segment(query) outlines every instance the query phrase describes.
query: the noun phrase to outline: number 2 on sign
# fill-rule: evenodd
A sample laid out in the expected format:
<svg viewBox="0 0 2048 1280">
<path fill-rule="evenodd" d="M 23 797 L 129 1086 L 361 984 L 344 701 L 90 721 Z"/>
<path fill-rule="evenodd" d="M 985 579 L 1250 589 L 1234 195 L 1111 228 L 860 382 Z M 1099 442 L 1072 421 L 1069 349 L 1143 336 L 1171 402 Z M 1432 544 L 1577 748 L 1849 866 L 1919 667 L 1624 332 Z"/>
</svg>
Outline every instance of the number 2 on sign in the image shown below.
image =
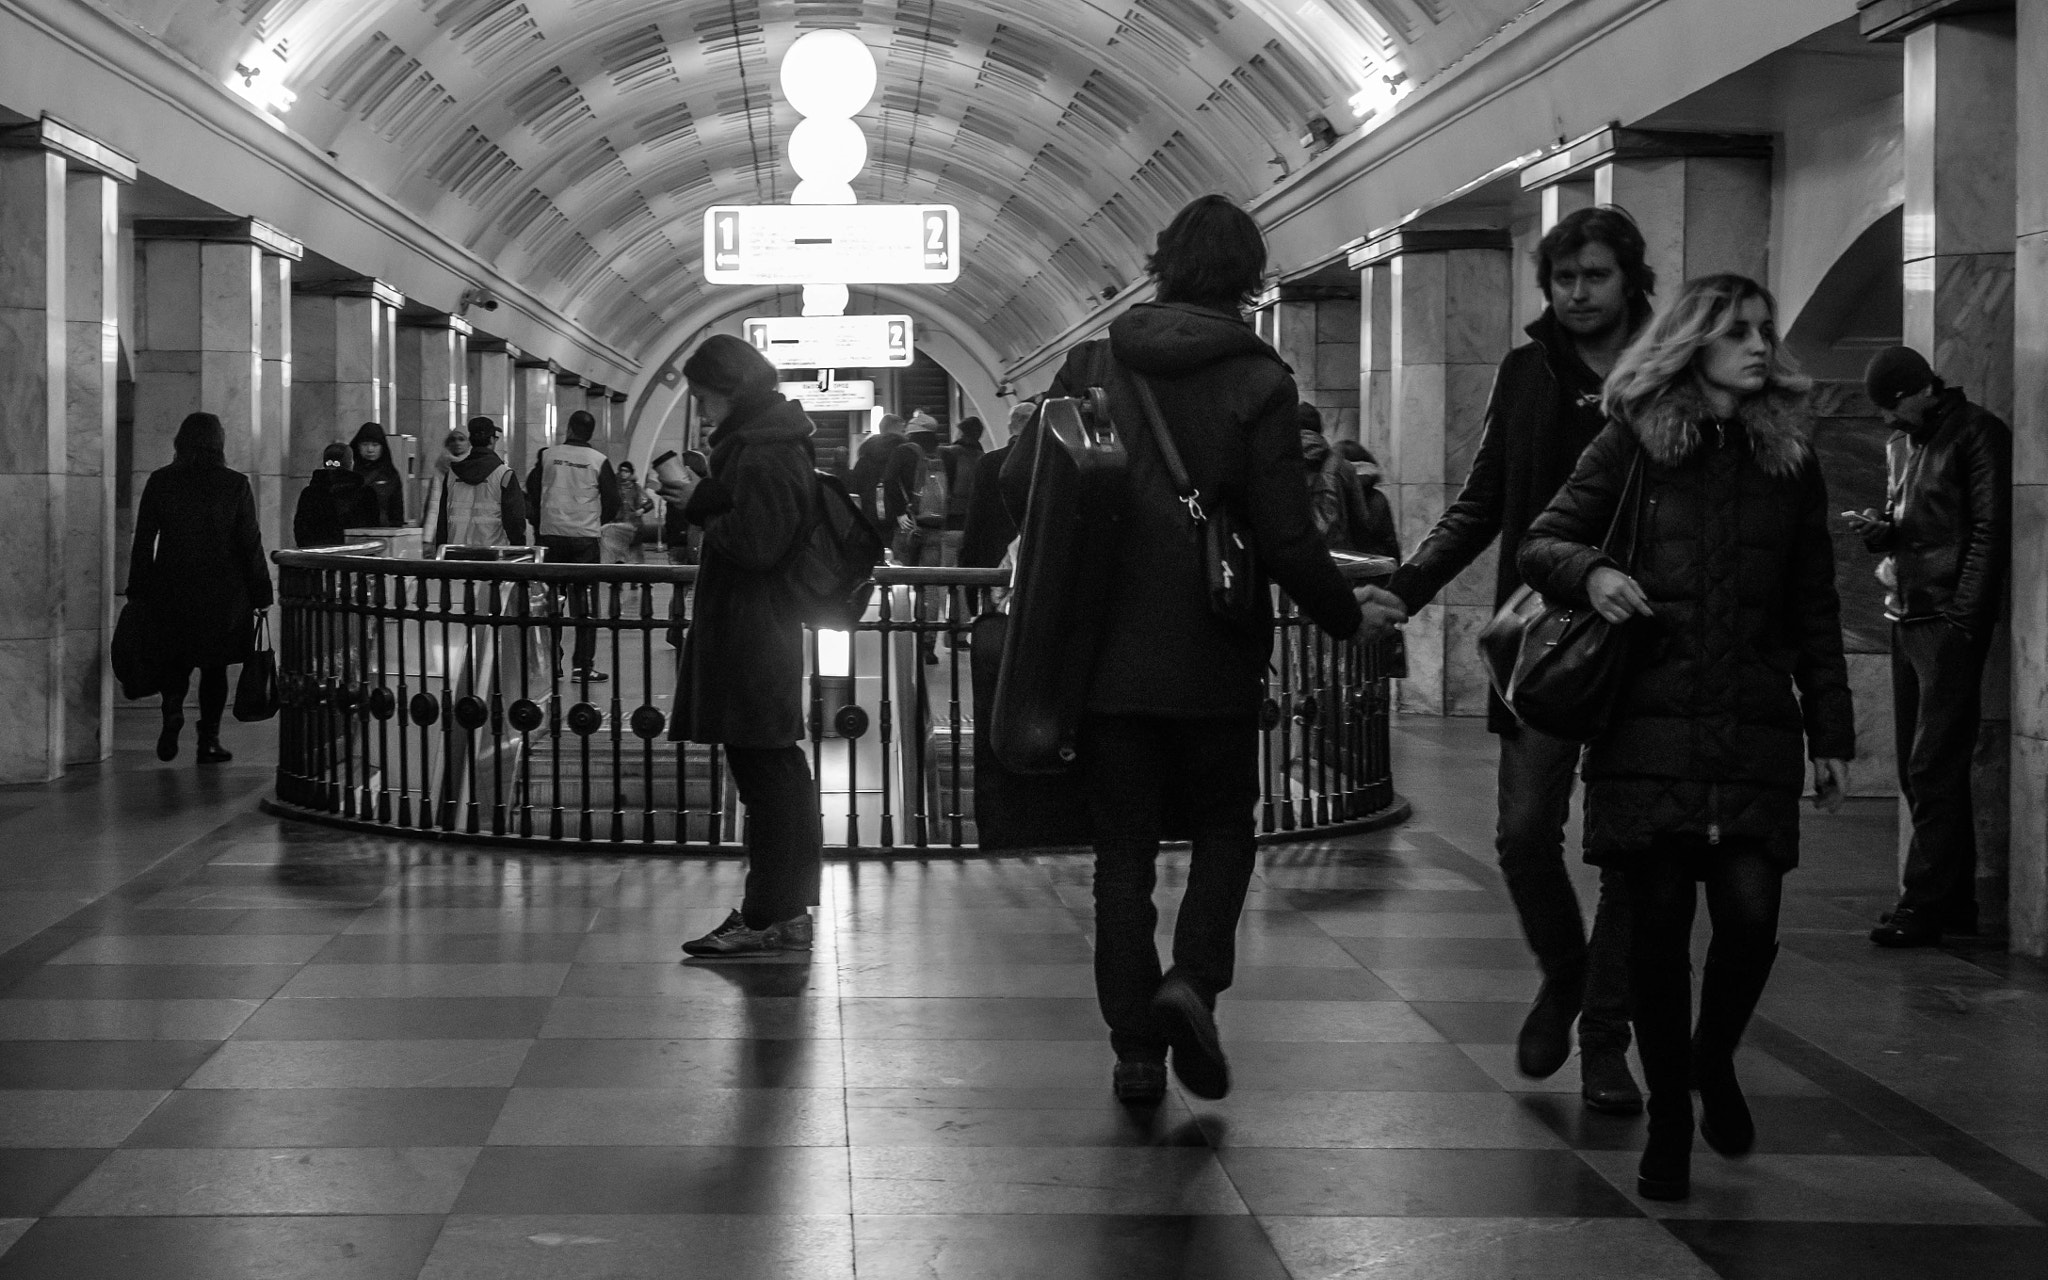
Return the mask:
<svg viewBox="0 0 2048 1280">
<path fill-rule="evenodd" d="M 943 268 L 949 265 L 949 254 L 947 242 L 947 220 L 943 215 L 933 214 L 925 218 L 926 238 L 925 267 L 930 268 Z"/>
</svg>

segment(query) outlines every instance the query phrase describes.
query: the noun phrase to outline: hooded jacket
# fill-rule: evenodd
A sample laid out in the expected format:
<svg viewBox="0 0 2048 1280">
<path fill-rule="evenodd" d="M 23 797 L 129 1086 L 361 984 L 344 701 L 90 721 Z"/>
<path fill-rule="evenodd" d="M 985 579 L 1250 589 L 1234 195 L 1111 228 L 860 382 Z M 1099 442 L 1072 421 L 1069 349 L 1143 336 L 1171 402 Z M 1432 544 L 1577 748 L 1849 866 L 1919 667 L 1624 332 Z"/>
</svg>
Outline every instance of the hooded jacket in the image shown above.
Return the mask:
<svg viewBox="0 0 2048 1280">
<path fill-rule="evenodd" d="M 1548 597 L 1588 607 L 1587 579 L 1595 568 L 1615 563 L 1601 547 L 1637 452 L 1646 459 L 1633 575 L 1653 604 L 1655 618 L 1632 620 L 1631 654 L 1612 726 L 1585 754 L 1587 858 L 1599 864 L 1638 854 L 1660 834 L 1754 838 L 1787 866 L 1797 862 L 1798 802 L 1806 783 L 1805 759 L 1853 757 L 1854 725 L 1840 626 L 1826 487 L 1811 445 L 1803 395 L 1769 391 L 1746 402 L 1735 419 L 1716 421 L 1689 382 L 1669 390 L 1632 421 L 1611 423 L 1585 452 L 1569 482 L 1529 529 L 1518 556 L 1521 576 Z"/>
<path fill-rule="evenodd" d="M 360 475 L 345 467 L 323 467 L 311 475 L 308 485 L 300 494 L 295 509 L 293 527 L 295 545 L 301 548 L 338 545 L 346 542 L 346 529 L 376 527 L 381 523 L 375 496 Z"/>
<path fill-rule="evenodd" d="M 446 458 L 436 509 L 432 541 L 438 544 L 460 543 L 470 545 L 526 545 L 526 500 L 518 480 L 494 449 L 478 448 L 460 458 Z M 495 475 L 495 493 L 483 491 Z M 451 512 L 455 518 L 451 530 Z"/>
<path fill-rule="evenodd" d="M 405 524 L 404 479 L 394 460 L 387 435 L 378 423 L 366 423 L 351 439 L 351 455 L 354 460 L 354 470 L 371 492 L 376 507 L 377 519 L 372 523 L 377 527 L 398 527 Z M 379 459 L 373 463 L 364 462 L 355 447 L 370 441 L 383 447 Z"/>
<path fill-rule="evenodd" d="M 1380 488 L 1383 472 L 1376 462 L 1360 460 L 1349 463 L 1357 479 L 1364 513 L 1362 523 L 1354 525 L 1354 549 L 1360 553 L 1385 556 L 1399 563 L 1402 559 L 1402 551 L 1389 500 Z"/>
<path fill-rule="evenodd" d="M 1322 431 L 1301 428 L 1300 443 L 1307 472 L 1313 519 L 1331 550 L 1353 552 L 1362 551 L 1361 539 L 1369 519 L 1365 494 L 1352 464 L 1340 456 Z"/>
<path fill-rule="evenodd" d="M 780 747 L 804 740 L 804 625 L 790 598 L 785 565 L 817 497 L 812 425 L 800 406 L 773 392 L 739 401 L 710 437 L 709 476 L 699 483 L 683 510 L 685 519 L 703 528 L 701 559 L 691 604 L 691 620 L 679 660 L 672 739 L 750 747 Z"/>
<path fill-rule="evenodd" d="M 1191 480 L 1207 502 L 1227 505 L 1248 524 L 1260 573 L 1280 585 L 1308 617 L 1333 636 L 1346 639 L 1360 628 L 1361 612 L 1314 525 L 1296 423 L 1297 387 L 1280 356 L 1235 314 L 1189 304 L 1137 305 L 1110 326 L 1109 350 L 1129 371 L 1149 378 Z M 1103 551 L 1104 570 L 1111 578 L 1108 610 L 1086 706 L 1090 713 L 1192 718 L 1253 716 L 1264 702 L 1270 631 L 1248 640 L 1211 614 L 1199 545 L 1124 374 L 1109 378 L 1110 406 L 1129 454 L 1128 489 L 1116 545 Z M 1039 426 L 1035 418 L 1005 463 L 1000 480 L 1011 515 L 1021 523 L 1027 502 Z M 1097 362 L 1099 343 L 1091 341 L 1071 351 L 1049 394 L 1084 396 Z"/>
<path fill-rule="evenodd" d="M 1413 616 L 1486 551 L 1497 535 L 1500 540 L 1492 603 L 1498 608 L 1523 584 L 1516 567 L 1520 541 L 1527 527 L 1569 477 L 1580 454 L 1606 423 L 1598 404 L 1601 382 L 1583 363 L 1550 309 L 1525 329 L 1531 341 L 1512 350 L 1500 364 L 1482 421 L 1479 444 L 1463 487 L 1418 548 L 1387 585 Z M 1517 721 L 1495 694 L 1489 694 L 1488 728 L 1495 733 L 1511 730 Z"/>
<path fill-rule="evenodd" d="M 1869 549 L 1892 556 L 1894 585 L 1888 595 L 1887 612 L 1896 621 L 1947 621 L 1980 643 L 1987 642 L 2002 612 L 2011 525 L 2011 435 L 2003 420 L 1967 400 L 1960 388 L 1944 391 L 1925 428 L 1896 434 L 1887 446 L 1892 462 L 1885 523 L 1864 540 Z"/>
</svg>

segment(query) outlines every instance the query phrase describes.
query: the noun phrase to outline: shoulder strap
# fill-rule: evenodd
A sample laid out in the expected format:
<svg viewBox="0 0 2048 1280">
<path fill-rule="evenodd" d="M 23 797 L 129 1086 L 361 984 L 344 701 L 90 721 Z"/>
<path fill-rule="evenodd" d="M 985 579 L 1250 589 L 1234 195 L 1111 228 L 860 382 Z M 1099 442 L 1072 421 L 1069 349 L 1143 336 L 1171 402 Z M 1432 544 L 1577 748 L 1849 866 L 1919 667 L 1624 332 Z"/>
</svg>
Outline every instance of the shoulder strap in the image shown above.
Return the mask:
<svg viewBox="0 0 2048 1280">
<path fill-rule="evenodd" d="M 1191 482 L 1169 427 L 1159 407 L 1153 390 L 1148 380 L 1126 366 L 1119 365 L 1136 394 L 1179 500 L 1187 507 L 1191 519 L 1198 527 L 1206 522 L 1197 491 Z"/>
<path fill-rule="evenodd" d="M 1633 573 L 1636 559 L 1642 519 L 1640 511 L 1647 485 L 1643 474 L 1645 453 L 1639 443 L 1633 447 L 1630 463 L 1618 501 L 1602 544 L 1603 550 L 1620 561 L 1625 572 Z"/>
</svg>

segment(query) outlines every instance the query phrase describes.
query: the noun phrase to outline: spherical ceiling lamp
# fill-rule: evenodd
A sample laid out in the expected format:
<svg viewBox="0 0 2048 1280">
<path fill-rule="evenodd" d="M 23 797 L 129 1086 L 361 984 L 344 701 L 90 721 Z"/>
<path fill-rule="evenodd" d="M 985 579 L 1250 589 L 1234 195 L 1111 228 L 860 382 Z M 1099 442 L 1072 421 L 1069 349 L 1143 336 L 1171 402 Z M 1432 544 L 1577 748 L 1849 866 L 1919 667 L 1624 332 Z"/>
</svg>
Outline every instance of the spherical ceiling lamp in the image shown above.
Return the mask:
<svg viewBox="0 0 2048 1280">
<path fill-rule="evenodd" d="M 807 181 L 833 185 L 849 184 L 867 163 L 868 148 L 864 133 L 853 121 L 841 118 L 815 117 L 800 121 L 790 135 L 787 146 L 788 162 L 800 178 Z"/>
<path fill-rule="evenodd" d="M 799 181 L 790 196 L 789 203 L 793 205 L 849 205 L 857 203 L 857 198 L 850 184 L 842 182 L 830 183 L 813 180 Z"/>
<path fill-rule="evenodd" d="M 877 83 L 877 68 L 872 54 L 856 35 L 841 29 L 826 29 L 809 32 L 793 43 L 780 65 L 780 82 L 784 95 L 794 109 L 806 117 L 848 119 L 862 109 L 872 97 Z"/>
<path fill-rule="evenodd" d="M 802 316 L 836 316 L 843 315 L 850 299 L 849 288 L 842 284 L 811 284 L 802 287 Z"/>
</svg>

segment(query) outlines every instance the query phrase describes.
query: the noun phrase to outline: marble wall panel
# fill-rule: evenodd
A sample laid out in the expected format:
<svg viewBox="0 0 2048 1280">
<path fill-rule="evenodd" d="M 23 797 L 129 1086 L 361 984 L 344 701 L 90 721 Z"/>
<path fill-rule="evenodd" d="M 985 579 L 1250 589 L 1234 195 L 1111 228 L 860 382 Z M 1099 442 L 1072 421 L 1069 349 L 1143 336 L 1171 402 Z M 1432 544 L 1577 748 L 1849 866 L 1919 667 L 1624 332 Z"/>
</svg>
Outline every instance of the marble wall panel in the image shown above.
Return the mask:
<svg viewBox="0 0 2048 1280">
<path fill-rule="evenodd" d="M 1513 307 L 1509 250 L 1467 249 L 1446 253 L 1442 303 L 1444 318 L 1444 360 L 1453 364 L 1495 366 L 1511 346 Z"/>
<path fill-rule="evenodd" d="M 2015 253 L 2013 399 L 2013 471 L 2015 484 L 2048 484 L 2048 231 L 2019 236 Z M 2048 191 L 2048 172 L 2038 185 Z M 2048 171 L 2048 153 L 2038 163 Z M 2043 525 L 2043 535 L 2048 537 L 2048 525 Z"/>
<path fill-rule="evenodd" d="M 1442 483 L 1453 478 L 1446 473 L 1445 458 L 1444 419 L 1447 368 L 1441 364 L 1401 365 L 1394 371 L 1394 414 L 1391 426 L 1392 456 L 1388 465 L 1394 477 L 1403 483 Z"/>
<path fill-rule="evenodd" d="M 2048 739 L 2016 732 L 2011 743 L 2012 759 L 2010 797 L 2012 859 L 2008 879 L 2008 946 L 2013 952 L 2038 957 L 2048 955 L 2048 859 L 2040 852 L 2048 848 Z"/>
<path fill-rule="evenodd" d="M 1333 393 L 1350 392 L 1354 400 L 1360 387 L 1359 346 L 1355 338 L 1351 342 L 1331 341 L 1318 342 L 1313 349 L 1313 376 L 1319 396 L 1326 397 Z"/>
<path fill-rule="evenodd" d="M 1390 368 L 1440 363 L 1445 359 L 1446 287 L 1449 255 L 1437 253 L 1400 254 L 1392 260 L 1392 277 L 1389 285 L 1391 326 Z"/>
<path fill-rule="evenodd" d="M 1598 166 L 1595 175 L 1595 203 L 1620 205 L 1636 220 L 1646 239 L 1646 262 L 1656 272 L 1661 297 L 1675 296 L 1676 286 L 1685 279 L 1685 193 L 1687 161 L 1682 156 L 1614 161 Z"/>
<path fill-rule="evenodd" d="M 199 304 L 201 267 L 199 243 L 192 241 L 148 240 L 142 242 L 136 291 L 141 300 L 138 346 L 145 350 L 194 351 L 202 349 Z"/>
<path fill-rule="evenodd" d="M 1509 271 L 1512 306 L 1510 321 L 1511 341 L 1518 343 L 1524 340 L 1523 328 L 1540 316 L 1547 302 L 1537 283 L 1535 267 L 1536 252 L 1547 225 L 1539 215 L 1529 214 L 1515 219 L 1511 224 L 1512 247 Z"/>
<path fill-rule="evenodd" d="M 58 691 L 61 674 L 60 645 L 51 638 L 0 638 L 0 722 L 9 725 L 9 732 L 0 735 L 0 777 L 13 782 L 51 781 L 62 773 L 61 702 Z"/>
<path fill-rule="evenodd" d="M 52 465 L 51 448 L 62 436 L 52 434 L 50 417 L 53 404 L 60 414 L 65 376 L 63 320 L 44 309 L 7 305 L 0 300 L 0 425 L 0 474 L 49 469 Z"/>
<path fill-rule="evenodd" d="M 262 251 L 253 245 L 206 242 L 200 245 L 200 272 L 197 297 L 199 312 L 199 350 L 239 354 L 261 350 L 262 282 Z"/>
<path fill-rule="evenodd" d="M 1381 261 L 1360 271 L 1361 294 L 1360 317 L 1361 367 L 1368 372 L 1390 370 L 1392 366 L 1393 336 L 1392 309 L 1392 264 Z"/>
<path fill-rule="evenodd" d="M 1404 554 L 1412 554 L 1434 526 L 1457 491 L 1457 486 L 1440 483 L 1424 484 L 1385 484 L 1381 486 L 1388 494 Z"/>
<path fill-rule="evenodd" d="M 62 645 L 62 685 L 64 729 L 65 764 L 91 764 L 110 758 L 113 747 L 111 726 L 107 723 L 115 690 L 110 674 L 105 631 L 93 629 L 66 631 Z"/>
<path fill-rule="evenodd" d="M 1310 384 L 1314 377 L 1317 316 L 1315 302 L 1290 300 L 1273 303 L 1259 312 L 1262 331 L 1283 360 L 1292 368 L 1298 381 Z"/>
<path fill-rule="evenodd" d="M 1360 409 L 1356 406 L 1338 406 L 1329 416 L 1329 434 L 1333 440 L 1360 440 Z"/>
<path fill-rule="evenodd" d="M 1362 299 L 1328 299 L 1318 303 L 1316 340 L 1321 343 L 1346 343 L 1357 346 L 1363 322 Z"/>
<path fill-rule="evenodd" d="M 1442 608 L 1428 608 L 1409 620 L 1404 629 L 1408 676 L 1397 683 L 1397 706 L 1401 712 L 1437 716 L 1445 715 L 1445 616 Z"/>
<path fill-rule="evenodd" d="M 227 466 L 250 475 L 255 472 L 260 442 L 260 413 L 262 397 L 262 362 L 259 350 L 249 348 L 235 351 L 200 351 L 199 356 L 199 400 L 184 411 L 199 409 L 218 415 L 226 432 Z"/>
<path fill-rule="evenodd" d="M 1906 148 L 1907 257 L 2010 251 L 2016 195 L 2013 159 L 2016 140 L 2016 43 L 2010 14 L 1955 18 L 1929 23 L 1908 34 L 1904 42 L 1904 101 Z"/>
<path fill-rule="evenodd" d="M 1443 620 L 1444 714 L 1455 716 L 1484 716 L 1488 711 L 1489 681 L 1477 647 L 1477 638 L 1495 612 L 1490 606 L 1447 604 L 1442 608 Z"/>
<path fill-rule="evenodd" d="M 1847 655 L 1849 680 L 1855 712 L 1857 754 L 1852 766 L 1852 794 L 1859 796 L 1894 796 L 1898 794 L 1896 757 L 1893 738 L 1894 728 L 1890 654 L 1882 653 L 1853 653 Z"/>
<path fill-rule="evenodd" d="M 1386 465 L 1391 456 L 1391 436 L 1393 376 L 1389 371 L 1374 371 L 1367 374 L 1361 396 L 1360 421 L 1360 438 L 1367 448 Z"/>
<path fill-rule="evenodd" d="M 1758 281 L 1768 281 L 1772 191 L 1770 159 L 1695 157 L 1685 161 L 1684 278 L 1732 271 Z"/>
<path fill-rule="evenodd" d="M 512 408 L 513 361 L 509 352 L 472 351 L 469 356 L 470 374 L 470 412 L 472 416 L 489 416 L 502 432 L 509 424 Z"/>
<path fill-rule="evenodd" d="M 2048 484 L 2015 484 L 2013 491 L 2013 559 L 2011 572 L 2013 665 L 2011 716 L 2016 732 L 2048 740 Z"/>
<path fill-rule="evenodd" d="M 7 550 L 0 558 L 0 636 L 9 640 L 54 639 L 62 630 L 63 580 L 56 538 L 65 521 L 64 478 L 46 472 L 39 474 L 0 474 L 0 546 Z"/>
<path fill-rule="evenodd" d="M 1497 372 L 1495 364 L 1449 365 L 1445 373 L 1444 444 L 1444 473 L 1446 480 L 1461 483 L 1469 472 L 1476 455 L 1483 432 L 1485 413 Z"/>
</svg>

